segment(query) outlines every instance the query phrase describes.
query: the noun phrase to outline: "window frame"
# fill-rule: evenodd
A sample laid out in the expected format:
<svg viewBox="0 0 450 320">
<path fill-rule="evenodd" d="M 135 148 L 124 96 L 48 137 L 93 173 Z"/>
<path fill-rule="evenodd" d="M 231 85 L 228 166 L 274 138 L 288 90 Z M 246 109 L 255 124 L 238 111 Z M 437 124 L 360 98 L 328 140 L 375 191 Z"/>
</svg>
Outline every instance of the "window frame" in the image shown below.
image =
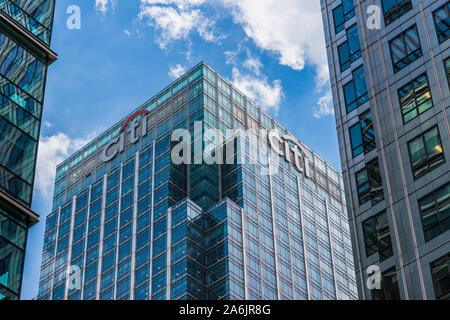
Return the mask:
<svg viewBox="0 0 450 320">
<path fill-rule="evenodd" d="M 384 21 L 386 27 L 395 21 L 408 12 L 413 8 L 412 1 L 410 0 L 404 0 L 404 5 L 402 2 L 399 6 L 399 0 L 395 0 L 395 9 L 392 9 L 386 12 L 385 7 L 384 0 L 381 0 Z M 388 20 L 386 16 L 390 11 L 394 11 L 391 14 L 392 17 Z"/>
<path fill-rule="evenodd" d="M 335 34 L 337 34 L 344 30 L 345 30 L 345 23 L 355 16 L 355 13 L 354 6 L 353 0 L 342 0 L 341 4 L 332 10 L 333 21 Z M 343 22 L 337 25 L 336 22 L 336 14 L 338 10 L 342 10 L 342 14 Z M 344 12 L 344 2 L 352 2 L 353 4 L 353 5 L 352 9 L 347 12 Z"/>
<path fill-rule="evenodd" d="M 360 42 L 359 37 L 358 27 L 356 23 L 346 29 L 346 41 L 339 45 L 337 49 L 338 50 L 338 54 L 340 69 L 341 73 L 350 68 L 352 63 L 358 60 L 362 55 Z M 357 50 L 353 53 L 351 52 L 350 43 L 349 39 L 351 38 L 349 32 L 355 30 L 352 28 L 356 28 L 356 32 L 359 49 Z M 343 64 L 342 61 L 341 48 L 342 48 L 345 46 L 347 54 L 348 54 L 348 58 Z"/>
<path fill-rule="evenodd" d="M 413 80 L 409 81 L 400 87 L 397 91 L 398 99 L 399 99 L 400 111 L 401 111 L 403 124 L 408 123 L 434 107 L 431 90 L 429 80 L 426 72 L 414 78 Z M 418 102 L 418 98 L 419 98 L 425 94 L 417 94 L 415 84 L 420 77 L 425 77 L 429 94 L 430 96 L 427 101 L 422 103 L 421 105 L 425 104 L 426 102 L 431 101 L 431 105 L 426 109 L 420 112 L 420 107 Z M 408 86 L 412 87 L 412 94 L 415 106 L 405 114 L 404 110 L 404 106 L 402 104 L 402 98 L 400 93 L 403 89 Z M 406 115 L 411 113 L 415 110 L 417 112 L 416 116 L 407 120 L 405 119 Z"/>
<path fill-rule="evenodd" d="M 352 150 L 352 157 L 354 158 L 362 154 L 366 154 L 370 152 L 375 149 L 376 149 L 376 145 L 375 134 L 373 127 L 373 121 L 371 115 L 371 111 L 369 110 L 359 116 L 358 122 L 349 128 L 350 143 Z M 361 144 L 355 148 L 353 145 L 353 140 L 351 130 L 357 126 L 359 126 L 359 133 L 361 137 Z M 372 142 L 374 143 L 373 147 L 370 147 L 371 141 L 367 141 L 367 138 L 365 142 L 366 133 L 365 135 L 364 132 L 370 132 L 371 127 L 373 134 L 373 138 Z M 370 124 L 366 124 L 365 129 L 361 124 L 364 120 L 368 123 L 369 118 L 366 116 L 370 115 Z M 355 150 L 360 149 L 358 148 L 362 148 L 362 151 L 356 154 L 355 155 Z"/>
<path fill-rule="evenodd" d="M 352 71 L 352 80 L 343 85 L 342 90 L 343 88 L 344 100 L 345 104 L 347 113 L 349 113 L 356 109 L 365 103 L 369 100 L 367 85 L 365 74 L 364 65 L 360 65 L 359 67 L 353 70 Z M 357 96 L 357 92 L 356 81 L 354 80 L 358 79 L 355 75 L 355 73 L 360 70 L 362 70 L 363 77 L 365 89 L 366 91 L 363 95 Z M 351 85 L 353 86 L 353 93 L 355 97 L 356 98 L 349 103 L 347 100 L 346 89 L 346 88 Z M 350 107 L 354 104 L 356 105 L 350 109 Z"/>
<path fill-rule="evenodd" d="M 377 157 L 366 163 L 365 167 L 361 170 L 355 173 L 355 179 L 357 191 L 358 199 L 358 203 L 360 207 L 364 205 L 369 202 L 370 202 L 372 206 L 373 206 L 379 203 L 384 200 L 384 194 L 383 181 L 381 175 L 378 158 Z M 369 169 L 371 165 L 375 164 L 375 162 L 378 169 L 378 173 L 380 181 L 381 190 L 380 194 L 382 194 L 382 198 L 375 202 L 373 200 L 377 198 L 372 199 L 372 195 L 370 200 L 365 202 L 361 202 L 361 195 L 359 191 L 359 188 L 365 184 L 367 184 L 369 188 L 370 189 L 368 190 L 373 189 L 371 184 L 370 183 L 370 175 L 368 169 Z M 362 173 L 362 172 L 366 171 L 367 179 L 367 181 L 362 184 L 359 184 L 358 179 L 358 174 Z M 373 192 L 368 191 L 370 192 L 367 193 L 371 196 Z"/>
<path fill-rule="evenodd" d="M 379 261 L 382 262 L 389 258 L 393 256 L 393 249 L 391 235 L 389 220 L 386 211 L 377 214 L 367 219 L 362 222 L 362 229 L 364 240 L 365 250 L 366 254 L 366 258 L 368 258 L 377 253 L 378 253 L 379 257 Z M 365 226 L 369 224 L 369 223 L 373 223 L 376 239 L 377 240 L 369 245 L 366 241 L 367 235 Z M 379 233 L 379 221 L 384 215 L 386 219 L 386 224 L 383 228 L 387 228 L 387 234 Z M 385 238 L 389 239 L 389 244 L 382 251 L 381 240 Z M 375 246 L 377 251 L 370 253 L 370 246 Z"/>
<path fill-rule="evenodd" d="M 446 232 L 450 229 L 443 229 L 443 225 L 445 225 L 445 219 L 442 223 L 441 216 L 439 210 L 441 207 L 445 207 L 446 202 L 450 202 L 450 197 L 449 197 L 440 203 L 437 198 L 438 191 L 445 188 L 450 188 L 450 182 L 437 188 L 431 192 L 422 197 L 418 201 L 418 207 L 420 215 L 422 225 L 422 229 L 424 237 L 425 242 L 428 242 L 432 240 Z M 422 209 L 421 202 L 432 195 L 433 199 L 432 205 L 433 211 L 433 215 L 437 217 L 433 219 L 438 221 L 431 227 L 436 227 L 436 223 L 439 226 L 440 232 L 439 234 L 433 236 L 427 237 L 427 233 L 425 232 L 432 228 L 425 229 L 424 213 Z"/>
<path fill-rule="evenodd" d="M 448 253 L 443 256 L 437 259 L 430 263 L 430 271 L 432 279 L 434 292 L 436 300 L 445 300 L 450 298 L 450 290 L 441 295 L 438 295 L 436 291 L 436 281 L 435 274 L 433 271 L 433 265 L 439 264 L 438 263 L 442 260 L 447 260 L 447 267 L 449 275 L 450 275 L 450 254 Z"/>
<path fill-rule="evenodd" d="M 421 44 L 418 31 L 416 23 L 396 36 L 394 37 L 388 42 L 394 74 L 402 70 L 423 56 L 423 53 Z M 418 46 L 413 52 L 408 54 L 408 44 L 405 37 L 409 31 L 414 30 L 418 42 Z M 394 52 L 392 48 L 393 47 L 392 43 L 398 39 L 401 39 L 402 44 L 403 48 L 402 48 L 405 54 L 405 56 L 400 59 L 396 62 L 394 62 Z M 398 64 L 400 63 L 405 64 L 399 68 Z M 417 56 L 413 61 L 411 56 Z"/>
<path fill-rule="evenodd" d="M 426 130 L 417 136 L 407 142 L 408 153 L 413 177 L 414 182 L 415 181 L 425 176 L 431 172 L 438 167 L 445 163 L 446 160 L 443 148 L 442 141 L 440 137 L 440 133 L 438 125 L 436 123 L 436 125 Z M 430 167 L 433 161 L 430 161 L 426 146 L 425 139 L 425 135 L 435 129 L 437 129 L 437 135 L 439 142 L 440 147 L 441 146 L 442 150 L 441 155 L 443 159 L 442 163 L 437 166 L 434 166 L 431 170 Z M 411 149 L 410 148 L 410 144 L 415 141 L 420 138 L 422 139 L 424 149 L 426 154 L 427 162 L 427 168 L 426 172 L 419 174 L 421 175 L 416 175 L 412 159 Z M 436 159 L 438 158 L 436 155 Z"/>
<path fill-rule="evenodd" d="M 380 290 L 374 289 L 376 290 L 371 290 L 372 299 L 375 300 L 400 300 L 400 293 L 399 289 L 398 284 L 397 270 L 396 270 L 395 266 L 392 267 L 382 272 L 382 282 L 381 280 L 382 287 Z M 396 281 L 391 281 L 391 284 L 396 287 L 393 287 L 393 289 L 396 289 L 392 292 L 389 293 L 392 294 L 387 297 L 386 298 L 387 288 L 385 279 L 394 279 L 395 276 Z"/>
<path fill-rule="evenodd" d="M 438 26 L 438 24 L 436 20 L 436 13 L 441 10 L 445 10 L 446 5 L 447 7 L 447 15 L 446 19 L 449 19 L 450 21 L 450 16 L 448 15 L 450 10 L 450 2 L 447 2 L 447 3 L 443 5 L 437 9 L 433 11 L 432 15 L 437 38 L 439 44 L 442 44 L 448 40 L 450 36 L 448 35 L 443 39 L 441 39 L 441 35 L 442 35 Z M 449 33 L 450 27 L 443 33 Z"/>
<path fill-rule="evenodd" d="M 450 56 L 443 60 L 444 67 L 445 73 L 446 71 L 447 83 L 450 91 Z"/>
</svg>

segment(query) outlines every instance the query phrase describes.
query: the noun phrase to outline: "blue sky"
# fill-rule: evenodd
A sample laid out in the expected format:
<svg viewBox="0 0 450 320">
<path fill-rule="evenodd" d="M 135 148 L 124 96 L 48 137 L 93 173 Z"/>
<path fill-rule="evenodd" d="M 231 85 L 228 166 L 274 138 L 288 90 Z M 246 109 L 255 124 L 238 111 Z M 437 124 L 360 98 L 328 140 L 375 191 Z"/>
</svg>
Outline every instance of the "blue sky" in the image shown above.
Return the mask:
<svg viewBox="0 0 450 320">
<path fill-rule="evenodd" d="M 329 85 L 319 0 L 102 0 L 57 0 L 51 49 L 59 54 L 59 60 L 49 67 L 38 160 L 38 164 L 33 203 L 33 209 L 41 215 L 41 222 L 32 228 L 29 233 L 22 292 L 22 299 L 31 299 L 37 295 L 45 221 L 45 217 L 51 210 L 55 169 L 57 164 L 165 87 L 178 76 L 203 60 L 234 84 L 271 114 L 283 125 L 340 171 L 340 162 Z M 67 14 L 66 9 L 71 5 L 78 5 L 81 10 L 81 30 L 71 30 L 66 27 Z"/>
</svg>

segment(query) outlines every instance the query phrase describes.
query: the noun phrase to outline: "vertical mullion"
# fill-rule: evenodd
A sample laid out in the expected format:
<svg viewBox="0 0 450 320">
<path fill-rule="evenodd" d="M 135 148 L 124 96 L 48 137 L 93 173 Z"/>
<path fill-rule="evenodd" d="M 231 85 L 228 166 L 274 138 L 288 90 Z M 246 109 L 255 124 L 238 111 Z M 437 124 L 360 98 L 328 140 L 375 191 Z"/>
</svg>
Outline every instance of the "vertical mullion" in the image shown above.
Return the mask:
<svg viewBox="0 0 450 320">
<path fill-rule="evenodd" d="M 136 256 L 136 252 L 137 248 L 136 249 L 137 226 L 137 211 L 138 195 L 139 173 L 139 151 L 137 151 L 135 159 L 135 175 L 134 192 L 133 215 L 133 222 L 132 241 L 131 268 L 130 291 L 130 300 L 134 300 L 135 275 Z"/>
<path fill-rule="evenodd" d="M 101 219 L 100 228 L 100 232 L 99 255 L 98 266 L 97 277 L 96 300 L 100 300 L 101 282 L 101 278 L 102 274 L 101 274 L 103 258 L 103 250 L 104 230 L 105 218 L 106 202 L 107 180 L 107 175 L 103 175 L 103 181 L 102 204 Z"/>
<path fill-rule="evenodd" d="M 116 242 L 116 246 L 115 250 L 116 252 L 114 268 L 115 272 L 114 277 L 114 300 L 117 300 L 117 283 L 118 277 L 119 245 L 120 226 L 121 206 L 121 199 L 122 189 L 123 167 L 123 163 L 121 163 L 120 167 L 120 171 L 118 189 L 118 204 L 117 221 Z"/>
</svg>

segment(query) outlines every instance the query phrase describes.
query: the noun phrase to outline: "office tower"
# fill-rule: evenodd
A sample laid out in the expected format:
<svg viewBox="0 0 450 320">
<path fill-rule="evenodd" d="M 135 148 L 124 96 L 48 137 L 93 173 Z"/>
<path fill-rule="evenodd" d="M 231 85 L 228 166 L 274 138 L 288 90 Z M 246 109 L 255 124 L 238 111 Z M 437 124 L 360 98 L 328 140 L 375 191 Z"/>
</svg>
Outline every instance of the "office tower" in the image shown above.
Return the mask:
<svg viewBox="0 0 450 320">
<path fill-rule="evenodd" d="M 39 299 L 98 299 L 102 300 L 217 299 L 357 299 L 357 292 L 341 175 L 311 150 L 297 141 L 279 124 L 203 62 L 184 75 L 57 167 L 53 211 L 47 217 L 39 293 Z M 294 162 L 294 152 L 279 158 L 279 170 L 267 171 L 268 138 L 257 145 L 263 151 L 257 161 L 250 145 L 256 146 L 254 137 L 244 134 L 248 128 L 278 129 L 282 138 L 268 134 L 279 153 L 287 147 L 298 152 Z M 225 150 L 211 149 L 209 154 L 217 156 L 218 161 L 208 162 L 201 154 L 210 147 L 213 140 L 207 130 L 219 129 L 226 138 Z M 185 129 L 191 136 L 182 138 L 186 146 L 192 146 L 191 152 L 177 152 L 179 129 Z M 171 154 L 192 155 L 191 161 L 178 162 Z M 235 128 L 242 131 L 232 135 L 226 130 Z"/>
<path fill-rule="evenodd" d="M 450 179 L 449 103 L 450 56 L 449 41 L 449 0 L 393 0 L 361 1 L 345 0 L 340 1 L 321 0 L 336 121 L 355 261 L 355 267 L 360 299 L 448 299 L 450 295 L 450 218 Z M 381 271 L 381 281 L 376 280 Z"/>
<path fill-rule="evenodd" d="M 0 300 L 17 300 L 20 294 L 23 268 L 28 228 L 38 222 L 38 215 L 31 210 L 31 204 L 40 127 L 44 97 L 47 67 L 56 60 L 56 54 L 50 50 L 50 42 L 54 10 L 54 0 L 1 0 L 0 5 Z"/>
</svg>

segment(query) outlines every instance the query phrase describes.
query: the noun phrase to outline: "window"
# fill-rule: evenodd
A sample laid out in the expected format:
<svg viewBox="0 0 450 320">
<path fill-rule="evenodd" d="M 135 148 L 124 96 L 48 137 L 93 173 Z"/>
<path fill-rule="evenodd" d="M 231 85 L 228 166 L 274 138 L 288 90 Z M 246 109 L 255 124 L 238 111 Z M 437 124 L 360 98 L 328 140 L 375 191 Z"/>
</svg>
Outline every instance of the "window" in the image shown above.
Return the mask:
<svg viewBox="0 0 450 320">
<path fill-rule="evenodd" d="M 450 57 L 448 57 L 444 62 L 446 72 L 449 88 L 450 90 Z"/>
<path fill-rule="evenodd" d="M 385 22 L 386 27 L 388 25 L 399 18 L 404 14 L 410 10 L 412 9 L 412 4 L 411 0 L 382 0 L 382 4 Z"/>
<path fill-rule="evenodd" d="M 363 230 L 366 253 L 367 257 L 377 253 L 379 254 L 380 262 L 385 260 L 393 255 L 393 253 L 390 235 L 389 224 L 387 216 L 385 212 L 383 212 L 363 222 Z"/>
<path fill-rule="evenodd" d="M 0 287 L 4 286 L 11 290 L 17 294 L 19 294 L 21 285 L 21 278 L 23 270 L 22 270 L 24 258 L 24 252 L 20 249 L 8 241 L 1 237 L 0 238 L 0 252 L 1 256 L 0 265 Z M 7 226 L 9 227 L 9 221 Z"/>
<path fill-rule="evenodd" d="M 404 123 L 406 123 L 410 121 L 429 109 L 433 106 L 432 99 L 427 76 L 423 74 L 410 82 L 398 90 L 398 94 Z"/>
<path fill-rule="evenodd" d="M 353 126 L 349 129 L 350 133 L 350 137 L 352 149 L 353 158 L 362 153 L 366 154 L 374 149 L 375 149 L 376 145 L 371 114 L 370 111 L 365 113 L 359 117 L 359 122 Z"/>
<path fill-rule="evenodd" d="M 450 229 L 450 183 L 448 183 L 423 198 L 419 201 L 419 207 L 422 219 L 422 223 L 423 227 L 425 240 L 429 241 Z"/>
<path fill-rule="evenodd" d="M 400 295 L 398 285 L 398 281 L 396 272 L 395 267 L 392 268 L 382 273 L 381 290 L 372 290 L 372 300 L 400 300 Z"/>
<path fill-rule="evenodd" d="M 355 24 L 346 30 L 347 41 L 342 44 L 338 47 L 339 58 L 340 62 L 341 72 L 345 71 L 350 67 L 351 63 L 355 61 L 361 57 L 361 53 L 359 40 L 357 24 Z"/>
<path fill-rule="evenodd" d="M 378 159 L 374 159 L 368 163 L 364 169 L 356 173 L 356 180 L 359 202 L 360 206 L 370 201 L 373 206 L 384 199 L 382 183 L 378 162 Z"/>
<path fill-rule="evenodd" d="M 431 266 L 431 273 L 432 275 L 435 294 L 436 299 L 442 300 L 446 300 L 450 299 L 450 254 L 447 255 L 432 263 Z"/>
<path fill-rule="evenodd" d="M 389 42 L 391 54 L 394 71 L 395 73 L 401 70 L 411 63 L 415 61 L 423 55 L 422 52 L 418 35 L 417 28 L 414 24 L 414 26 L 404 32 Z"/>
<path fill-rule="evenodd" d="M 342 0 L 342 4 L 334 9 L 333 11 L 333 15 L 335 28 L 335 32 L 338 33 L 343 30 L 344 30 L 345 26 L 345 22 L 355 16 L 353 0 Z"/>
<path fill-rule="evenodd" d="M 440 44 L 444 42 L 449 38 L 450 32 L 450 17 L 449 13 L 450 9 L 450 2 L 446 2 L 448 3 L 446 4 L 437 10 L 433 13 L 433 17 L 437 34 L 438 40 Z"/>
<path fill-rule="evenodd" d="M 346 84 L 343 89 L 344 90 L 344 94 L 347 112 L 350 112 L 367 101 L 368 100 L 368 96 L 363 66 L 361 66 L 352 72 L 353 80 Z"/>
<path fill-rule="evenodd" d="M 436 126 L 408 143 L 409 153 L 414 179 L 418 179 L 442 164 L 445 162 L 443 150 L 439 134 L 438 127 Z"/>
</svg>

